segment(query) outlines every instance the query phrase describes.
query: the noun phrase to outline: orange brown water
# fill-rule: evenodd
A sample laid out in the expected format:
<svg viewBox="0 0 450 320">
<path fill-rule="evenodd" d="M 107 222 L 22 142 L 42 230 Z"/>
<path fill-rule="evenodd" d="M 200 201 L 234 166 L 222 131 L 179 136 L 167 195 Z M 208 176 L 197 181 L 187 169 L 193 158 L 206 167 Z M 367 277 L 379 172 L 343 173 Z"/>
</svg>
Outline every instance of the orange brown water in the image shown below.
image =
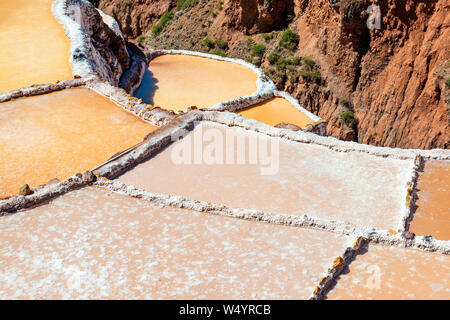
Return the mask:
<svg viewBox="0 0 450 320">
<path fill-rule="evenodd" d="M 336 287 L 328 293 L 328 299 L 436 299 L 450 299 L 450 259 L 449 255 L 444 255 L 411 249 L 374 245 L 370 245 L 367 253 L 357 256 L 355 261 L 350 264 L 349 268 L 350 272 L 340 276 Z"/>
<path fill-rule="evenodd" d="M 53 200 L 48 204 L 12 215 L 0 218 L 0 298 L 32 298 L 59 299 L 63 298 L 106 299 L 307 299 L 331 261 L 344 250 L 346 241 L 344 236 L 321 231 L 289 227 L 212 215 L 171 207 L 160 207 L 153 203 L 120 195 L 94 187 L 88 187 L 67 194 Z"/>
<path fill-rule="evenodd" d="M 419 178 L 417 187 L 419 191 L 418 194 L 418 199 L 416 203 L 418 207 L 414 215 L 410 228 L 411 231 L 419 235 L 431 235 L 440 240 L 450 240 L 450 162 L 446 161 L 434 161 L 425 161 L 424 171 Z"/>
<path fill-rule="evenodd" d="M 136 96 L 143 99 L 146 103 L 172 110 L 184 110 L 191 106 L 202 108 L 210 107 L 217 103 L 256 92 L 257 88 L 256 84 L 257 76 L 254 72 L 240 65 L 234 63 L 199 57 L 184 55 L 163 55 L 152 60 L 149 65 L 149 70 L 146 74 Z"/>
<path fill-rule="evenodd" d="M 10 196 L 18 193 L 19 189 L 23 184 L 27 183 L 32 187 L 46 183 L 53 178 L 63 179 L 78 172 L 83 172 L 93 168 L 106 160 L 116 153 L 124 150 L 141 141 L 150 132 L 156 128 L 127 112 L 106 98 L 86 88 L 76 88 L 38 96 L 24 98 L 0 104 L 0 165 L 0 197 Z"/>
<path fill-rule="evenodd" d="M 0 0 L 0 92 L 8 91 L 35 84 L 48 83 L 72 78 L 72 72 L 69 60 L 70 41 L 65 34 L 64 28 L 56 19 L 51 10 L 52 0 Z"/>
<path fill-rule="evenodd" d="M 277 97 L 240 111 L 238 113 L 247 118 L 253 119 L 273 126 L 283 122 L 296 125 L 301 128 L 305 127 L 309 124 L 314 123 L 314 121 L 291 105 L 286 99 Z"/>
<path fill-rule="evenodd" d="M 347 221 L 360 226 L 373 226 L 384 229 L 397 228 L 404 192 L 402 181 L 406 181 L 408 174 L 408 161 L 381 158 L 355 152 L 336 152 L 324 147 L 311 144 L 304 144 L 258 134 L 241 128 L 212 125 L 208 123 L 197 127 L 183 139 L 171 145 L 151 159 L 135 167 L 118 178 L 121 182 L 154 192 L 184 196 L 193 199 L 222 204 L 235 208 L 260 209 L 266 212 L 279 214 L 302 215 L 306 214 L 327 219 Z M 278 171 L 274 170 L 273 175 L 261 175 L 261 167 L 267 167 L 260 157 L 257 164 L 251 164 L 247 155 L 244 165 L 235 161 L 231 164 L 223 164 L 215 163 L 209 164 L 201 159 L 200 164 L 195 164 L 194 159 L 195 150 L 200 150 L 200 156 L 205 153 L 211 142 L 192 143 L 190 163 L 179 163 L 174 157 L 180 148 L 198 135 L 201 137 L 211 133 L 224 138 L 228 133 L 245 139 L 244 152 L 249 153 L 249 137 L 262 137 L 261 146 L 267 145 L 275 139 L 279 142 L 279 154 L 270 152 L 274 165 L 278 160 Z M 228 147 L 223 139 L 224 155 L 238 151 L 237 143 Z"/>
</svg>

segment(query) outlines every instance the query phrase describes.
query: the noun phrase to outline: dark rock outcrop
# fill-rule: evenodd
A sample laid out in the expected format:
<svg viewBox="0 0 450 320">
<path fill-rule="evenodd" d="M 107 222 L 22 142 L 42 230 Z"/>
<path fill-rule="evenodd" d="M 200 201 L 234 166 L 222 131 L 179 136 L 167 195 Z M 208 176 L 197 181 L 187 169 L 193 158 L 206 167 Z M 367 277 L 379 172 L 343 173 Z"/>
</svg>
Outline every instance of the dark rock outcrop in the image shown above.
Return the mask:
<svg viewBox="0 0 450 320">
<path fill-rule="evenodd" d="M 92 4 L 87 1 L 68 0 L 66 13 L 74 20 L 78 23 L 87 35 L 87 39 L 92 46 L 88 49 L 96 51 L 88 53 L 90 55 L 89 59 L 95 70 L 99 75 L 107 80 L 112 82 L 117 85 L 118 80 L 124 71 L 129 68 L 131 61 L 130 57 L 126 48 L 126 42 L 120 33 L 113 30 L 104 22 L 100 13 Z M 72 55 L 74 60 L 87 58 L 83 52 L 76 52 Z"/>
</svg>

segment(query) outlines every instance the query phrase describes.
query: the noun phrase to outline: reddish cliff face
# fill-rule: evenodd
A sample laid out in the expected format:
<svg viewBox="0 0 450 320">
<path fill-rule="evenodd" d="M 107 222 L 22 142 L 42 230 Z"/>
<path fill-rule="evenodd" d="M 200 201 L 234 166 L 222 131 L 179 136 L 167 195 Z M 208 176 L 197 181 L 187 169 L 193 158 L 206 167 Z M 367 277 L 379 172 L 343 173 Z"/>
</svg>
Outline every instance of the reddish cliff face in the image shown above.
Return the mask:
<svg viewBox="0 0 450 320">
<path fill-rule="evenodd" d="M 235 31 L 238 30 L 249 35 L 265 32 L 269 32 L 280 25 L 284 23 L 290 9 L 289 3 L 292 1 L 276 0 L 277 1 L 262 0 L 229 0 L 224 2 L 223 9 L 220 13 L 215 22 L 214 27 L 218 32 L 223 32 L 231 30 Z"/>
<path fill-rule="evenodd" d="M 450 147 L 449 107 L 450 93 L 445 81 L 450 75 L 450 25 L 449 5 L 447 0 L 380 0 L 381 29 L 369 30 L 366 25 L 369 0 L 233 0 L 200 0 L 197 5 L 176 14 L 160 35 L 148 38 L 148 43 L 153 47 L 175 48 L 205 51 L 217 49 L 208 49 L 202 40 L 206 38 L 227 40 L 227 48 L 223 49 L 228 56 L 246 59 L 262 66 L 274 80 L 279 88 L 289 91 L 304 107 L 317 114 L 328 122 L 327 131 L 337 138 L 382 146 L 429 149 Z M 297 47 L 292 51 L 285 49 L 280 53 L 298 57 L 309 56 L 314 60 L 322 76 L 319 82 L 306 81 L 299 77 L 280 77 L 267 71 L 275 67 L 267 61 L 269 54 L 278 49 L 281 30 L 288 26 L 299 35 Z M 161 7 L 170 8 L 169 1 L 139 1 L 128 9 L 141 22 L 149 12 L 160 12 Z M 253 57 L 249 36 L 256 43 L 264 44 L 267 48 L 262 59 Z M 120 10 L 122 1 L 104 0 L 101 7 L 108 3 L 115 17 L 130 15 Z M 344 124 L 341 115 L 346 110 L 353 110 L 357 125 Z M 273 40 L 263 39 L 261 33 L 273 31 Z M 125 33 L 132 23 L 119 20 Z M 152 23 L 148 23 L 148 27 L 140 30 L 143 34 L 150 29 Z M 128 32 L 132 37 L 138 34 Z"/>
<path fill-rule="evenodd" d="M 328 0 L 319 1 L 296 1 L 296 28 L 300 36 L 299 54 L 313 56 L 320 66 L 330 91 L 309 89 L 302 85 L 288 84 L 288 89 L 298 95 L 300 100 L 323 118 L 329 121 L 328 129 L 334 135 L 340 138 L 345 138 L 345 131 L 338 125 L 339 119 L 333 115 L 339 109 L 335 99 L 344 96 L 348 97 L 352 103 L 357 121 L 357 140 L 362 143 L 403 148 L 449 148 L 450 135 L 448 103 L 445 98 L 446 85 L 445 80 L 449 71 L 448 61 L 450 57 L 450 19 L 448 1 L 429 1 L 421 4 L 411 0 L 380 1 L 381 15 L 381 29 L 369 31 L 365 25 L 367 20 L 359 14 L 371 3 L 366 3 L 357 7 L 344 6 L 342 2 L 340 7 L 331 7 Z"/>
<path fill-rule="evenodd" d="M 125 35 L 131 38 L 135 38 L 143 33 L 148 31 L 159 19 L 162 14 L 172 8 L 176 2 L 176 0 L 135 0 L 131 1 L 115 0 L 101 0 L 99 7 L 105 13 L 114 17 L 118 22 L 124 34 Z"/>
</svg>

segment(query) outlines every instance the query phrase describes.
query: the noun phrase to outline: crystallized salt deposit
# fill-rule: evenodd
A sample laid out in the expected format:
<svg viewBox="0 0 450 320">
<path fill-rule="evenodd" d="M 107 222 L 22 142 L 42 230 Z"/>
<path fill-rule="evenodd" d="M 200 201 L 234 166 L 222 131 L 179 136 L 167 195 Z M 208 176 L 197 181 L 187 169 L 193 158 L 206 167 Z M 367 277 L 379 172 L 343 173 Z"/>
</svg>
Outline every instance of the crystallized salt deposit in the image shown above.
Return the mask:
<svg viewBox="0 0 450 320">
<path fill-rule="evenodd" d="M 59 298 L 185 299 L 307 299 L 333 259 L 344 251 L 348 242 L 347 237 L 329 232 L 290 227 L 206 214 L 186 209 L 163 207 L 156 203 L 132 198 L 95 187 L 88 187 L 70 192 L 43 205 L 0 219 L 0 298 Z"/>
<path fill-rule="evenodd" d="M 321 146 L 294 142 L 262 135 L 239 128 L 208 124 L 204 124 L 197 127 L 183 139 L 173 144 L 149 160 L 135 167 L 118 178 L 121 182 L 154 192 L 179 195 L 198 200 L 226 205 L 233 208 L 256 209 L 275 214 L 307 215 L 328 219 L 348 222 L 358 226 L 371 226 L 384 229 L 396 228 L 400 218 L 400 209 L 404 202 L 405 183 L 409 176 L 410 161 L 383 158 L 357 152 L 336 152 Z M 197 136 L 204 137 L 209 135 L 223 138 L 222 160 L 224 164 L 214 163 L 215 159 L 206 159 L 211 142 L 195 142 Z M 246 159 L 244 164 L 239 164 L 235 155 L 234 164 L 226 164 L 226 157 L 239 149 L 237 145 L 227 147 L 227 133 L 247 139 L 243 146 Z M 259 164 L 250 164 L 250 137 L 261 139 L 260 147 L 266 146 L 270 149 L 272 142 L 275 149 L 265 160 L 257 155 Z M 179 158 L 180 150 L 191 149 L 190 164 Z M 201 154 L 199 163 L 195 158 L 197 153 Z M 270 174 L 264 175 L 264 169 Z"/>
</svg>

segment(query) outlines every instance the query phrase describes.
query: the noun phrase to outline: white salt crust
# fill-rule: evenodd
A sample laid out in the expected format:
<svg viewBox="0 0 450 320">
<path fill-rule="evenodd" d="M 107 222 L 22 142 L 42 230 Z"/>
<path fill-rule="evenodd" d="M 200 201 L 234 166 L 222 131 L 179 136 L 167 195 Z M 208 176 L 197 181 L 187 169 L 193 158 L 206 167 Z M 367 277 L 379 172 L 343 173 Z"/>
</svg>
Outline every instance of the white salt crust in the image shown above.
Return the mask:
<svg viewBox="0 0 450 320">
<path fill-rule="evenodd" d="M 412 240 L 405 239 L 401 234 L 392 235 L 389 231 L 364 228 L 359 228 L 343 223 L 305 216 L 274 215 L 257 210 L 239 209 L 234 209 L 221 205 L 208 203 L 201 201 L 191 200 L 178 196 L 160 194 L 138 189 L 133 186 L 124 184 L 120 182 L 101 178 L 93 184 L 114 192 L 148 201 L 156 202 L 160 205 L 191 209 L 212 214 L 268 223 L 322 230 L 352 236 L 352 244 L 347 247 L 341 255 L 335 258 L 311 295 L 310 299 L 317 300 L 324 299 L 340 274 L 354 259 L 362 245 L 372 242 L 392 246 L 412 248 L 450 255 L 450 241 L 439 241 L 430 236 L 416 237 Z M 32 195 L 15 197 L 0 202 L 0 216 L 18 211 L 38 204 L 68 192 L 93 183 L 95 178 L 92 173 L 88 171 L 83 175 L 77 174 L 64 181 L 39 188 Z"/>
<path fill-rule="evenodd" d="M 398 200 L 401 204 L 402 209 L 399 213 L 399 225 L 398 230 L 372 233 L 377 238 L 379 233 L 389 238 L 389 243 L 393 233 L 399 232 L 403 238 L 412 218 L 414 202 L 413 197 L 409 204 L 405 203 L 405 189 L 408 196 L 411 192 L 407 189 L 414 190 L 417 179 L 417 168 L 420 164 L 422 157 L 421 153 L 429 158 L 448 160 L 450 156 L 450 151 L 444 150 L 412 150 L 383 148 L 342 141 L 329 137 L 323 137 L 302 131 L 295 132 L 288 130 L 275 128 L 233 113 L 223 112 L 205 112 L 195 111 L 180 117 L 172 124 L 153 134 L 152 137 L 135 149 L 115 160 L 105 164 L 96 171 L 99 175 L 109 178 L 114 178 L 136 164 L 147 159 L 161 150 L 181 135 L 179 130 L 184 130 L 204 121 L 226 125 L 230 127 L 235 126 L 268 135 L 302 143 L 311 143 L 323 146 L 338 152 L 361 152 L 383 158 L 403 159 L 410 159 L 414 165 L 411 169 L 407 169 L 410 173 L 408 178 L 397 183 L 407 186 L 399 189 Z M 381 237 L 379 241 L 383 242 L 385 237 Z"/>
<path fill-rule="evenodd" d="M 241 208 L 230 208 L 224 205 L 208 203 L 203 201 L 191 200 L 181 196 L 170 195 L 150 192 L 145 190 L 139 189 L 131 185 L 127 185 L 115 180 L 108 180 L 100 177 L 95 183 L 95 185 L 106 188 L 111 191 L 137 198 L 157 202 L 162 205 L 173 206 L 181 208 L 186 208 L 202 212 L 250 220 L 293 226 L 324 230 L 354 237 L 363 239 L 372 242 L 403 247 L 408 247 L 450 255 L 450 241 L 441 241 L 428 236 L 423 237 L 418 236 L 411 240 L 404 238 L 403 233 L 392 234 L 389 230 L 376 229 L 369 226 L 363 228 L 340 222 L 313 217 L 306 215 L 301 216 L 281 215 L 273 214 L 257 210 L 252 210 Z"/>
<path fill-rule="evenodd" d="M 81 76 L 96 72 L 93 67 L 92 64 L 89 60 L 98 58 L 91 57 L 91 53 L 93 49 L 87 41 L 87 36 L 79 24 L 67 15 L 68 4 L 66 0 L 55 0 L 52 6 L 52 10 L 58 21 L 62 24 L 71 43 L 70 50 L 70 62 L 74 74 Z M 85 55 L 84 59 L 73 60 L 74 53 L 76 55 L 81 54 Z"/>
</svg>

